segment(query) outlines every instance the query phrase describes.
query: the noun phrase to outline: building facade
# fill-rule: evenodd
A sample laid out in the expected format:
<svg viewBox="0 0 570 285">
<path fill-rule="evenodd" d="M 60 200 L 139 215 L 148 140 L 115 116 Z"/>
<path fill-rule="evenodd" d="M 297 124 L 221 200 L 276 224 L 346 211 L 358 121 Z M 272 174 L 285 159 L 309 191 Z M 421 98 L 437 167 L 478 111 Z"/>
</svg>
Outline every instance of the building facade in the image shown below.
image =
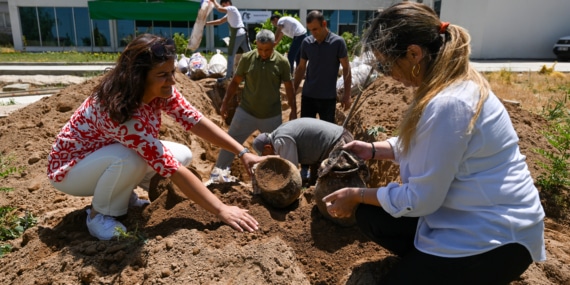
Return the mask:
<svg viewBox="0 0 570 285">
<path fill-rule="evenodd" d="M 120 52 L 132 38 L 141 33 L 152 33 L 171 38 L 175 33 L 183 34 L 187 39 L 191 33 L 199 3 L 183 0 L 165 0 L 161 2 L 145 0 L 139 2 L 115 0 L 111 1 L 87 0 L 7 0 L 9 24 L 12 33 L 14 49 L 22 51 L 57 51 L 72 50 L 83 51 Z M 376 11 L 394 2 L 390 0 L 366 0 L 349 2 L 344 0 L 320 0 L 306 1 L 294 0 L 284 1 L 266 0 L 262 1 L 234 0 L 233 4 L 241 11 L 252 39 L 255 35 L 254 28 L 267 19 L 259 16 L 264 14 L 268 17 L 275 11 L 299 16 L 304 24 L 306 14 L 312 10 L 320 10 L 325 14 L 330 28 L 333 32 L 341 34 L 346 31 L 359 35 Z M 223 39 L 229 35 L 228 24 L 216 26 L 206 26 L 200 48 L 202 50 L 227 49 Z M 225 15 L 215 10 L 209 15 L 210 20 L 219 18 Z M 258 17 L 248 17 L 257 13 Z M 190 12 L 183 14 L 185 9 Z"/>
<path fill-rule="evenodd" d="M 114 19 L 92 18 L 89 8 L 90 3 L 104 1 L 97 0 L 0 0 L 0 36 L 9 33 L 15 49 L 31 51 L 59 51 L 66 50 L 118 52 L 138 33 L 148 32 L 170 37 L 176 33 L 184 34 L 187 38 L 191 33 L 195 17 L 190 11 L 184 14 L 184 9 L 173 9 L 160 12 L 152 11 L 143 13 L 142 18 Z M 552 46 L 560 36 L 570 36 L 570 18 L 567 14 L 570 9 L 570 0 L 414 0 L 432 7 L 439 12 L 441 19 L 466 28 L 472 37 L 472 59 L 553 59 Z M 340 34 L 346 30 L 360 35 L 374 12 L 399 1 L 397 0 L 361 0 L 357 1 L 335 0 L 233 0 L 233 4 L 248 15 L 269 15 L 275 11 L 299 16 L 304 24 L 307 12 L 320 9 L 326 15 L 331 31 Z M 223 38 L 229 35 L 229 28 L 225 25 L 205 27 L 200 50 L 227 50 Z M 139 6 L 160 4 L 161 5 L 188 0 L 137 0 L 106 0 L 105 2 L 128 2 Z M 250 37 L 255 36 L 254 28 L 259 25 L 260 17 L 247 17 L 243 16 L 250 32 Z M 106 9 L 123 15 L 131 10 L 122 8 L 118 9 Z M 219 18 L 224 15 L 215 11 L 210 16 L 210 20 Z M 195 12 L 198 2 L 189 3 Z"/>
</svg>

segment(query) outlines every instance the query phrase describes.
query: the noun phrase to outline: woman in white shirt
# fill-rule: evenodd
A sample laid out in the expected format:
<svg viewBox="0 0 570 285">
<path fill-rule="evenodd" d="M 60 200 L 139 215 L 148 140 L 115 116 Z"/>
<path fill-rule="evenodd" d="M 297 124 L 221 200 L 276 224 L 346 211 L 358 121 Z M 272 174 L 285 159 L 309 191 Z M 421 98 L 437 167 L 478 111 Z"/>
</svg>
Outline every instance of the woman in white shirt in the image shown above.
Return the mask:
<svg viewBox="0 0 570 285">
<path fill-rule="evenodd" d="M 349 217 L 355 207 L 358 226 L 369 238 L 400 257 L 400 262 L 382 279 L 382 284 L 508 284 L 520 276 L 532 262 L 545 260 L 544 229 L 544 212 L 536 189 L 518 145 L 518 138 L 506 110 L 498 98 L 493 94 L 487 81 L 469 63 L 470 37 L 464 28 L 441 21 L 432 9 L 424 5 L 411 2 L 403 2 L 390 7 L 378 15 L 363 38 L 364 45 L 375 54 L 381 72 L 415 89 L 414 97 L 399 127 L 398 136 L 385 141 L 370 143 L 356 140 L 343 146 L 363 159 L 391 159 L 399 164 L 402 183 L 391 183 L 381 188 L 343 188 L 323 198 L 332 216 Z"/>
</svg>

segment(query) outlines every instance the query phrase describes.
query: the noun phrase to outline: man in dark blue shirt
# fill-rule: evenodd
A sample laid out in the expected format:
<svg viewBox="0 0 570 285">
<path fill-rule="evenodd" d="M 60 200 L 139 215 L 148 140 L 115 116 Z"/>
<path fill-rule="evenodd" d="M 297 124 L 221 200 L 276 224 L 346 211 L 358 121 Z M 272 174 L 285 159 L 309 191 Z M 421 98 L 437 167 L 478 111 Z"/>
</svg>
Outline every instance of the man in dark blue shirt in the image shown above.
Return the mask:
<svg viewBox="0 0 570 285">
<path fill-rule="evenodd" d="M 294 80 L 294 90 L 298 90 L 301 80 L 305 79 L 302 92 L 300 117 L 310 117 L 315 118 L 318 116 L 322 120 L 335 124 L 335 119 L 337 96 L 336 85 L 339 68 L 341 64 L 343 69 L 344 91 L 340 99 L 341 106 L 345 111 L 348 110 L 351 104 L 351 70 L 348 57 L 347 47 L 343 38 L 329 31 L 326 20 L 321 12 L 314 10 L 309 13 L 306 18 L 307 30 L 311 32 L 311 36 L 305 38 L 301 44 L 300 61 L 295 71 Z M 308 174 L 308 166 L 303 164 L 301 174 L 303 179 L 306 179 Z"/>
</svg>

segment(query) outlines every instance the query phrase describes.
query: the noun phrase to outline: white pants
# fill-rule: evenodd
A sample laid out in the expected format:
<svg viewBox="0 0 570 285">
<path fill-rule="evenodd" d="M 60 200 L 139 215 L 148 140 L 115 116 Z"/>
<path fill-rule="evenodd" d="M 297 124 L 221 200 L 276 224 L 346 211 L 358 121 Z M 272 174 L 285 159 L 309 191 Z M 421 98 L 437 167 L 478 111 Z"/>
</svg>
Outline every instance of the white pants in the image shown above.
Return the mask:
<svg viewBox="0 0 570 285">
<path fill-rule="evenodd" d="M 73 166 L 61 182 L 50 181 L 55 188 L 65 193 L 75 196 L 93 196 L 92 203 L 92 208 L 102 214 L 112 216 L 120 216 L 127 213 L 129 199 L 132 191 L 137 185 L 147 191 L 151 179 L 156 173 L 135 151 L 117 143 L 106 146 L 92 153 Z M 192 159 L 192 151 L 186 146 L 178 143 L 166 141 L 161 141 L 173 154 L 176 159 L 184 166 L 189 166 Z"/>
</svg>

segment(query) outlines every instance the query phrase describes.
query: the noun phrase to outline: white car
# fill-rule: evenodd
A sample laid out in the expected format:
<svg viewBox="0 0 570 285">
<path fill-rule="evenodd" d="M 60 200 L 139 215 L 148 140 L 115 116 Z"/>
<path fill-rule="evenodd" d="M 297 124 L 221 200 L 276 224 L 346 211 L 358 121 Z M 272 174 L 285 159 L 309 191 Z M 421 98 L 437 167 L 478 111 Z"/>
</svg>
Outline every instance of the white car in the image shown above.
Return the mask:
<svg viewBox="0 0 570 285">
<path fill-rule="evenodd" d="M 559 39 L 553 47 L 553 52 L 556 56 L 559 61 L 566 61 L 570 60 L 570 36 L 564 36 Z"/>
</svg>

